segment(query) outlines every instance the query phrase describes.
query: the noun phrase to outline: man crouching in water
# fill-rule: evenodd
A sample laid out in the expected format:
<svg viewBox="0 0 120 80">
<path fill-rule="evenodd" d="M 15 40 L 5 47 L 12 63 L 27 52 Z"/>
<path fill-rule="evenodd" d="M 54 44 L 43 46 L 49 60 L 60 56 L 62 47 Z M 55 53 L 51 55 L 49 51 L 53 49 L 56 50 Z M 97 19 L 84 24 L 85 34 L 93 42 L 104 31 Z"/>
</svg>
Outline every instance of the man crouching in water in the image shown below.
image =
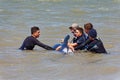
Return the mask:
<svg viewBox="0 0 120 80">
<path fill-rule="evenodd" d="M 83 43 L 75 48 L 75 50 L 86 50 L 97 53 L 107 53 L 101 40 L 96 38 L 97 37 L 97 33 L 95 29 L 91 29 L 88 34 L 88 39 Z"/>
<path fill-rule="evenodd" d="M 37 39 L 40 35 L 40 31 L 39 27 L 33 26 L 31 29 L 31 36 L 28 36 L 24 41 L 22 45 L 19 49 L 22 50 L 34 50 L 32 49 L 36 46 L 34 45 L 37 45 L 47 50 L 55 50 L 53 48 L 47 45 L 46 45 L 43 43 L 37 40 Z"/>
<path fill-rule="evenodd" d="M 76 40 L 72 43 L 68 43 L 69 48 L 73 51 L 74 51 L 75 47 L 79 46 L 80 45 L 85 42 L 86 38 L 84 32 L 83 33 L 83 28 L 81 27 L 77 27 L 74 33 L 74 34 L 76 38 Z"/>
</svg>

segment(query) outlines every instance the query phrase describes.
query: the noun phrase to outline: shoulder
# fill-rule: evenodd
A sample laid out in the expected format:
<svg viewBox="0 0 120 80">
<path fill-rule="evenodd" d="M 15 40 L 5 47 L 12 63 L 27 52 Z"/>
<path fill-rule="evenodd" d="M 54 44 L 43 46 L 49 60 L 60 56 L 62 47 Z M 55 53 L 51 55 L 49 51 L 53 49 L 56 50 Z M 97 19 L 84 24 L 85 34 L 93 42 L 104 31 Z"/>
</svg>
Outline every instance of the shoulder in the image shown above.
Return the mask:
<svg viewBox="0 0 120 80">
<path fill-rule="evenodd" d="M 80 36 L 78 40 L 81 40 L 85 41 L 86 39 L 85 35 L 82 35 L 81 38 Z"/>
<path fill-rule="evenodd" d="M 85 37 L 83 36 L 82 36 L 77 39 L 77 43 L 81 44 L 82 43 L 86 41 Z"/>
<path fill-rule="evenodd" d="M 38 40 L 32 36 L 29 36 L 25 38 L 28 40 L 33 40 L 31 41 L 36 40 Z"/>
<path fill-rule="evenodd" d="M 96 38 L 95 41 L 99 42 L 103 42 L 102 41 L 100 38 Z"/>
<path fill-rule="evenodd" d="M 32 36 L 28 36 L 25 38 L 34 38 Z"/>
</svg>

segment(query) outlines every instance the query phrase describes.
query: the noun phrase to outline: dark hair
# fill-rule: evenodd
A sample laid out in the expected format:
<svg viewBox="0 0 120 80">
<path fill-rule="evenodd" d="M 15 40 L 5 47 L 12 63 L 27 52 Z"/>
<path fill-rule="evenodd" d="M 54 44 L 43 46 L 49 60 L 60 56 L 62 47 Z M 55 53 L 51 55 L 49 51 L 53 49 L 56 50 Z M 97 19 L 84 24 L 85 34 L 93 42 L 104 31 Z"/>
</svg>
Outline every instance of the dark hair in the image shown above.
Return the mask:
<svg viewBox="0 0 120 80">
<path fill-rule="evenodd" d="M 69 27 L 69 29 L 73 29 L 73 27 Z"/>
<path fill-rule="evenodd" d="M 91 30 L 93 27 L 92 23 L 86 23 L 85 25 L 84 23 L 84 28 L 88 30 Z"/>
<path fill-rule="evenodd" d="M 83 28 L 81 27 L 77 27 L 76 30 L 79 30 L 83 35 L 84 31 L 83 33 Z"/>
<path fill-rule="evenodd" d="M 89 32 L 88 36 L 92 36 L 90 37 L 95 38 L 97 37 L 97 33 L 95 29 L 91 29 Z"/>
<path fill-rule="evenodd" d="M 32 34 L 38 30 L 40 30 L 39 27 L 35 26 L 31 27 L 31 34 Z"/>
</svg>

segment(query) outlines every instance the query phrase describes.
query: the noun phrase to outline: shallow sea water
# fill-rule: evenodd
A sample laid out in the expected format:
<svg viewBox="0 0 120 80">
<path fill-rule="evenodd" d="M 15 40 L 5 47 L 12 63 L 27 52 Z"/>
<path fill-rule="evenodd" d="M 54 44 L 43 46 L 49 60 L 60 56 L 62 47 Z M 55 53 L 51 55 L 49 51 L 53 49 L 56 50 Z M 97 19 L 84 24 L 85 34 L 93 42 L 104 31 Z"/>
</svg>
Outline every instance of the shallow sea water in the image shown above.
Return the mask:
<svg viewBox="0 0 120 80">
<path fill-rule="evenodd" d="M 119 24 L 120 26 L 120 0 L 108 0 L 110 1 L 102 0 L 98 1 L 94 0 L 91 1 L 89 0 L 37 0 L 0 0 L 0 80 L 74 80 L 72 79 L 81 80 L 120 80 L 120 44 L 120 36 L 119 38 L 120 32 L 119 34 L 120 29 Z M 40 41 L 45 43 L 51 46 L 59 42 L 60 39 L 64 38 L 65 35 L 70 34 L 72 39 L 72 35 L 70 32 L 68 28 L 74 22 L 78 23 L 82 28 L 85 23 L 89 22 L 93 23 L 94 27 L 97 31 L 98 32 L 98 36 L 102 39 L 103 42 L 105 47 L 109 54 L 95 54 L 88 52 L 77 51 L 75 54 L 71 53 L 65 55 L 55 51 L 48 51 L 36 46 L 34 50 L 32 51 L 22 51 L 18 50 L 18 49 L 22 43 L 25 38 L 30 35 L 30 28 L 35 25 L 35 26 L 39 26 L 41 30 L 41 35 L 39 39 Z"/>
</svg>

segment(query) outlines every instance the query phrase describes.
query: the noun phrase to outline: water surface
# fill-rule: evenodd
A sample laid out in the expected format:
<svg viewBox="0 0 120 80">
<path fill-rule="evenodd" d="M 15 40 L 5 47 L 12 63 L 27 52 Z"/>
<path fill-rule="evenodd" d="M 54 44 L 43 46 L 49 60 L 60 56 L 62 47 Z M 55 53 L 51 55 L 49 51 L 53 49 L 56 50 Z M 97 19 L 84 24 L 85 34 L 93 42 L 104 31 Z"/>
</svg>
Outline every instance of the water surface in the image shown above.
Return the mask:
<svg viewBox="0 0 120 80">
<path fill-rule="evenodd" d="M 101 1 L 95 0 L 91 0 L 93 1 L 87 0 L 44 0 L 0 0 L 0 80 L 74 80 L 72 79 L 81 80 L 120 80 L 120 68 L 119 70 L 120 64 L 120 49 L 119 51 L 120 45 L 120 36 L 119 38 L 120 32 L 119 34 L 120 29 L 119 24 L 120 26 L 120 0 L 99 0 Z M 78 52 L 74 54 L 70 54 L 64 55 L 58 52 L 52 51 L 48 51 L 36 46 L 34 51 L 22 51 L 18 50 L 24 39 L 25 37 L 30 35 L 30 28 L 33 26 L 38 26 L 41 30 L 41 35 L 39 39 L 41 41 L 51 46 L 52 46 L 56 43 L 67 34 L 71 34 L 68 28 L 74 22 L 78 23 L 82 28 L 85 23 L 89 22 L 93 23 L 94 27 L 98 31 L 98 35 L 102 40 L 104 44 L 106 49 L 110 54 L 95 54 L 87 52 Z"/>
</svg>

